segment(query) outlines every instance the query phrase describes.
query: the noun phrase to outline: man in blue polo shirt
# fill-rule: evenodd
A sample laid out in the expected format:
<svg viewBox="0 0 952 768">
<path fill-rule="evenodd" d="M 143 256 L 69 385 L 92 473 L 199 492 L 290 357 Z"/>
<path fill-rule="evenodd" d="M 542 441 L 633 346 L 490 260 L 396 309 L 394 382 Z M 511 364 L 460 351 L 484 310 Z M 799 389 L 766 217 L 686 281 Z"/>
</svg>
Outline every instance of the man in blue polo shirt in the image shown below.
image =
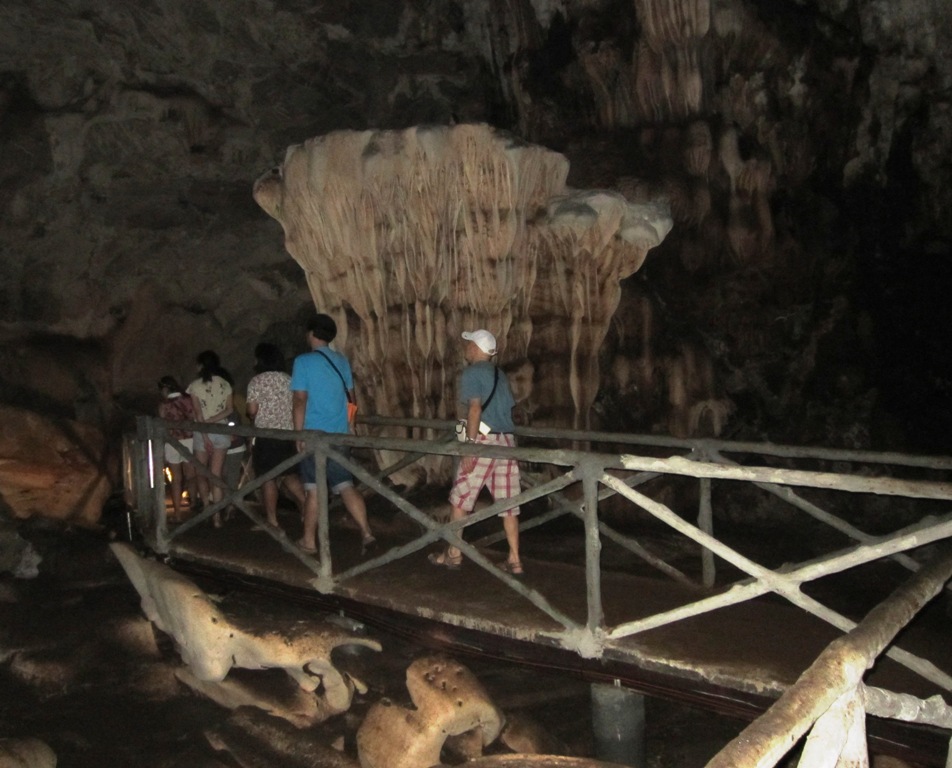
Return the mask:
<svg viewBox="0 0 952 768">
<path fill-rule="evenodd" d="M 353 398 L 353 381 L 351 368 L 346 356 L 328 346 L 338 334 L 335 320 L 326 314 L 317 314 L 306 324 L 307 341 L 311 351 L 298 356 L 294 362 L 290 386 L 292 391 L 293 426 L 296 431 L 315 430 L 331 433 L 349 433 L 347 400 Z M 364 552 L 376 543 L 369 525 L 364 497 L 354 487 L 352 473 L 332 460 L 327 461 L 327 480 L 331 491 L 340 495 L 345 507 L 360 528 Z M 306 492 L 303 536 L 297 543 L 305 552 L 315 552 L 318 509 L 314 460 L 301 461 L 301 477 Z M 298 443 L 298 451 L 304 451 L 305 445 L 303 441 Z M 341 453 L 348 453 L 348 449 L 338 448 Z"/>
</svg>

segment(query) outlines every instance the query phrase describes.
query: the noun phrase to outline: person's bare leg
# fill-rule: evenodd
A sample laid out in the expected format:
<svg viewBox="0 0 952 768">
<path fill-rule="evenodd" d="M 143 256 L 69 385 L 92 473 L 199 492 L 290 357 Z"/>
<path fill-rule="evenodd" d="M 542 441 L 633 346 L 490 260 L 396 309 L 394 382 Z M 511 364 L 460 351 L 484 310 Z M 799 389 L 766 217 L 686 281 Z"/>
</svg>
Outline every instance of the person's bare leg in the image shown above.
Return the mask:
<svg viewBox="0 0 952 768">
<path fill-rule="evenodd" d="M 209 468 L 213 476 L 217 478 L 221 478 L 227 452 L 227 449 L 214 448 L 211 454 L 209 464 Z M 212 500 L 216 503 L 222 499 L 223 495 L 223 491 L 220 485 L 216 484 L 212 484 L 211 493 Z"/>
<path fill-rule="evenodd" d="M 365 501 L 362 495 L 352 486 L 346 486 L 340 490 L 340 495 L 345 507 L 351 516 L 359 526 L 363 542 L 373 538 L 373 535 L 368 520 Z"/>
<path fill-rule="evenodd" d="M 299 475 L 295 473 L 286 475 L 282 479 L 282 486 L 284 490 L 294 501 L 298 505 L 299 512 L 303 513 L 305 502 L 305 492 Z"/>
<path fill-rule="evenodd" d="M 227 453 L 227 449 L 213 448 L 209 461 L 209 468 L 213 476 L 217 478 L 221 478 L 223 468 Z M 223 492 L 221 487 L 215 483 L 210 483 L 211 487 L 210 495 L 213 503 L 218 503 L 223 498 Z M 222 524 L 222 517 L 220 512 L 216 512 L 213 516 L 213 525 L 220 528 Z"/>
<path fill-rule="evenodd" d="M 208 506 L 211 504 L 210 490 L 210 485 L 207 477 L 201 472 L 196 472 L 196 483 L 200 499 L 203 505 Z M 209 462 L 209 454 L 206 452 L 196 452 L 195 457 L 198 463 L 203 467 L 207 467 Z"/>
<path fill-rule="evenodd" d="M 267 522 L 274 527 L 278 527 L 277 512 L 278 490 L 275 480 L 269 480 L 264 483 L 262 487 L 262 497 L 265 514 Z"/>
<path fill-rule="evenodd" d="M 451 521 L 453 522 L 461 520 L 467 516 L 467 512 L 461 508 L 452 505 L 451 510 Z M 446 552 L 447 556 L 453 559 L 460 557 L 462 553 L 460 549 L 456 547 L 448 546 Z M 462 529 L 457 533 L 462 538 Z"/>
<path fill-rule="evenodd" d="M 182 491 L 182 463 L 170 465 L 171 479 L 171 497 L 174 515 L 178 519 L 181 515 Z"/>
<path fill-rule="evenodd" d="M 299 543 L 303 548 L 310 549 L 316 549 L 316 532 L 318 513 L 317 488 L 308 488 L 306 492 L 303 519 L 303 533 Z"/>
<path fill-rule="evenodd" d="M 198 480 L 195 468 L 190 462 L 186 460 L 179 465 L 183 469 L 185 490 L 188 494 L 190 507 L 194 510 L 195 507 L 201 503 L 201 497 Z"/>
<path fill-rule="evenodd" d="M 511 564 L 516 564 L 520 563 L 519 544 L 519 529 L 518 516 L 503 516 L 503 526 L 509 548 L 508 562 Z"/>
</svg>

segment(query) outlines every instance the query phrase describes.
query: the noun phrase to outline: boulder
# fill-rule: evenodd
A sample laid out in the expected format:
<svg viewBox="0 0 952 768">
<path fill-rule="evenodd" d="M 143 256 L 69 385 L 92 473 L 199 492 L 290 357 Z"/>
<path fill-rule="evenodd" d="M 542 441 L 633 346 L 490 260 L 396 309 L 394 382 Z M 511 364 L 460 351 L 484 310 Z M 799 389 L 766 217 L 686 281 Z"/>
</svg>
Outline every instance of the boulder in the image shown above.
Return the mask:
<svg viewBox="0 0 952 768">
<path fill-rule="evenodd" d="M 104 437 L 99 430 L 88 425 L 19 408 L 0 405 L 0 484 L 0 510 L 13 517 L 22 519 L 41 516 L 90 526 L 98 521 L 104 504 L 111 491 L 111 485 L 105 470 L 106 448 Z"/>
</svg>

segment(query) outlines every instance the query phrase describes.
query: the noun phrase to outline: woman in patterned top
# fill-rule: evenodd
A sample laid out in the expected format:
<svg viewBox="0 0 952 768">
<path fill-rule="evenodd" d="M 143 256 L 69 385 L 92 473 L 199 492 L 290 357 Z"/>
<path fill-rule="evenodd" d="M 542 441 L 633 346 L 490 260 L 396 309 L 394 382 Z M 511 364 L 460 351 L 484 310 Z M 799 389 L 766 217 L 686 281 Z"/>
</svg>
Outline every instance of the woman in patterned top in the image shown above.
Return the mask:
<svg viewBox="0 0 952 768">
<path fill-rule="evenodd" d="M 256 374 L 249 383 L 247 394 L 247 412 L 257 428 L 292 430 L 292 394 L 284 356 L 274 344 L 260 343 L 255 349 L 256 364 L 254 369 Z M 278 482 L 282 483 L 285 491 L 297 502 L 299 509 L 303 509 L 304 496 L 297 465 L 285 470 L 278 478 L 266 481 L 261 488 L 267 523 L 274 528 L 280 528 L 277 518 Z M 263 475 L 295 454 L 296 448 L 294 441 L 259 436 L 255 438 L 252 455 L 252 463 L 256 477 Z"/>
<path fill-rule="evenodd" d="M 234 410 L 233 393 L 230 375 L 222 368 L 218 355 L 213 350 L 205 350 L 197 356 L 199 376 L 188 385 L 187 392 L 191 398 L 197 422 L 226 424 Z M 196 432 L 193 437 L 193 451 L 198 462 L 209 468 L 213 476 L 220 478 L 227 452 L 231 444 L 231 435 Z M 210 485 L 208 479 L 199 473 L 198 482 L 200 492 L 206 504 L 219 502 L 222 497 L 222 488 L 217 484 Z M 216 528 L 221 526 L 221 516 L 217 512 L 212 520 Z"/>
</svg>

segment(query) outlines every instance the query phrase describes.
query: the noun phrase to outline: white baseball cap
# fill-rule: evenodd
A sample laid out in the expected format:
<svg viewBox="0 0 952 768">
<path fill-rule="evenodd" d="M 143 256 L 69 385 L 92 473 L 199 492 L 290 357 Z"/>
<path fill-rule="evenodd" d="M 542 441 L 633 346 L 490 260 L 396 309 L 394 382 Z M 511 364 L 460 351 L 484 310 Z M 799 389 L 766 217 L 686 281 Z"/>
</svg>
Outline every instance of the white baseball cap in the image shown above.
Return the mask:
<svg viewBox="0 0 952 768">
<path fill-rule="evenodd" d="M 474 342 L 484 353 L 491 355 L 496 355 L 496 340 L 493 334 L 483 328 L 472 332 L 463 332 L 461 337 L 465 340 Z"/>
</svg>

